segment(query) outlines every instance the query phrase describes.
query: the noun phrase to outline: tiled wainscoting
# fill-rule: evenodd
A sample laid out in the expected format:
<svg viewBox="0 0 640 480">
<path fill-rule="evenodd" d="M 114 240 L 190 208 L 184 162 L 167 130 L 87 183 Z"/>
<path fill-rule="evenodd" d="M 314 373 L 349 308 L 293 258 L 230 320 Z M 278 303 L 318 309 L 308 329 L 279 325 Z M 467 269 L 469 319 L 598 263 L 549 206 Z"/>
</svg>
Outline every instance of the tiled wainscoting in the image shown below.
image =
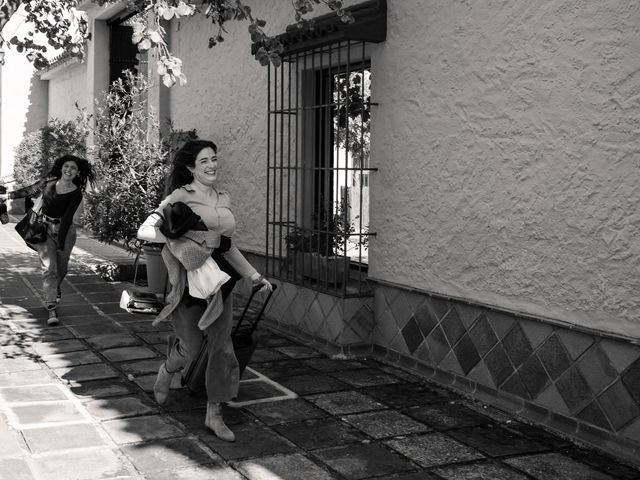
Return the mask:
<svg viewBox="0 0 640 480">
<path fill-rule="evenodd" d="M 282 282 L 267 313 L 268 322 L 274 329 L 305 339 L 330 354 L 372 355 L 456 389 L 466 394 L 639 464 L 640 460 L 640 346 L 624 339 L 610 337 L 603 333 L 571 328 L 543 320 L 524 317 L 480 306 L 387 285 L 376 284 L 374 298 L 342 299 Z"/>
</svg>

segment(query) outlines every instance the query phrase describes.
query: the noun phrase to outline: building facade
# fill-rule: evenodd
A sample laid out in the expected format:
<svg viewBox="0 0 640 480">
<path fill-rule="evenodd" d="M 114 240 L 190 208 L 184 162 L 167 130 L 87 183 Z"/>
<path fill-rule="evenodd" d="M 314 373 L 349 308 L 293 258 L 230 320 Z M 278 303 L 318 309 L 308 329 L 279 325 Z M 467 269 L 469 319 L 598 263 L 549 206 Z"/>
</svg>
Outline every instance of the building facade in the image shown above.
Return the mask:
<svg viewBox="0 0 640 480">
<path fill-rule="evenodd" d="M 218 143 L 222 181 L 231 194 L 238 219 L 238 244 L 282 284 L 268 313 L 271 326 L 333 353 L 373 355 L 628 459 L 640 459 L 640 241 L 640 150 L 640 55 L 640 10 L 633 1 L 598 2 L 424 2 L 419 0 L 352 2 L 357 23 L 348 27 L 322 17 L 315 33 L 304 38 L 286 32 L 291 17 L 289 1 L 249 2 L 258 17 L 267 19 L 270 32 L 283 32 L 285 61 L 280 69 L 261 67 L 253 58 L 245 24 L 229 24 L 226 42 L 209 50 L 210 23 L 204 18 L 181 19 L 168 25 L 172 51 L 183 60 L 188 85 L 154 89 L 152 102 L 161 119 L 169 117 L 177 129 L 191 130 Z M 124 18 L 122 5 L 102 9 L 86 1 L 92 33 L 84 63 L 68 61 L 36 75 L 46 87 L 47 118 L 70 118 L 75 101 L 89 109 L 95 96 L 108 85 L 114 52 L 109 46 L 115 18 Z M 319 234 L 320 194 L 334 202 L 346 195 L 360 222 L 354 234 L 367 235 L 367 246 L 349 259 L 347 273 L 325 274 L 324 281 L 311 279 L 303 256 L 292 262 L 291 229 Z M 338 105 L 339 91 L 326 90 L 354 73 L 367 79 L 366 100 L 350 120 L 368 118 L 365 162 L 339 150 L 334 117 L 309 113 Z M 5 88 L 2 84 L 3 169 L 5 164 Z M 340 184 L 340 171 L 356 172 Z M 154 79 L 154 58 L 149 57 L 148 73 Z"/>
</svg>

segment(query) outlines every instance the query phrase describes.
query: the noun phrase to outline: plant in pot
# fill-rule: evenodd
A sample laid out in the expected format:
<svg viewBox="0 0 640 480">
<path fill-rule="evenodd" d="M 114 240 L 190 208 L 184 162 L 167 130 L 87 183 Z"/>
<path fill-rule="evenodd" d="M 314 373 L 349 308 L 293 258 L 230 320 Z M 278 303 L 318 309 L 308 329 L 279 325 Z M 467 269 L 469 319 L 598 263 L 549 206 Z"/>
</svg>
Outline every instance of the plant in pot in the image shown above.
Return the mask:
<svg viewBox="0 0 640 480">
<path fill-rule="evenodd" d="M 346 202 L 341 201 L 335 207 L 324 205 L 314 217 L 314 228 L 310 229 L 295 226 L 285 238 L 288 252 L 289 264 L 295 266 L 295 272 L 301 272 L 303 277 L 310 278 L 323 284 L 338 286 L 346 282 L 349 273 L 350 259 L 346 254 L 347 241 L 354 232 L 354 228 L 348 218 Z"/>
</svg>

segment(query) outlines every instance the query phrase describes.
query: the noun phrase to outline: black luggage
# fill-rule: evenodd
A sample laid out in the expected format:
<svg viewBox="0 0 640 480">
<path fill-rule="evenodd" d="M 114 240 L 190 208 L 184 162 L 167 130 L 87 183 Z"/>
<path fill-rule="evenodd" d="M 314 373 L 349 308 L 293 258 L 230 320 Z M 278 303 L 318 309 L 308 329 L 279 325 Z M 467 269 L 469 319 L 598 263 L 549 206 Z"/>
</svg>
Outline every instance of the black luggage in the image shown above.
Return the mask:
<svg viewBox="0 0 640 480">
<path fill-rule="evenodd" d="M 270 299 L 278 285 L 272 284 L 272 291 L 270 291 L 256 313 L 255 310 L 250 311 L 255 295 L 264 286 L 261 284 L 253 287 L 250 297 L 234 327 L 231 335 L 237 360 L 239 365 L 239 375 L 241 376 L 250 360 L 257 345 L 257 340 L 253 334 L 263 314 Z M 207 350 L 207 338 L 205 335 L 197 359 L 189 364 L 183 369 L 182 378 L 182 385 L 187 387 L 190 393 L 194 395 L 201 395 L 205 393 L 205 374 L 208 357 Z M 255 315 L 252 321 L 247 316 Z"/>
</svg>

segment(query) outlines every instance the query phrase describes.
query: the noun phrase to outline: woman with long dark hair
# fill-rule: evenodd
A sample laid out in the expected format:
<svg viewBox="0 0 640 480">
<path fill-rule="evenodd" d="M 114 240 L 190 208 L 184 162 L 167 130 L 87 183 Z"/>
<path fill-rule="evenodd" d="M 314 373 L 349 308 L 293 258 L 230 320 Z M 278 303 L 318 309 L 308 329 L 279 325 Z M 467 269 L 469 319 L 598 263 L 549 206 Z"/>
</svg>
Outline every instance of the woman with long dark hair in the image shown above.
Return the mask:
<svg viewBox="0 0 640 480">
<path fill-rule="evenodd" d="M 172 322 L 175 334 L 169 341 L 169 350 L 166 361 L 161 365 L 154 386 L 155 399 L 161 404 L 167 399 L 173 375 L 197 358 L 206 334 L 208 359 L 205 378 L 207 398 L 207 409 L 205 423 L 218 437 L 226 441 L 235 441 L 235 435 L 223 422 L 221 404 L 237 396 L 239 384 L 239 369 L 231 338 L 232 318 L 231 290 L 238 279 L 247 278 L 257 285 L 262 284 L 265 290 L 271 290 L 272 286 L 245 258 L 231 240 L 235 230 L 235 220 L 232 212 L 229 194 L 216 188 L 218 169 L 217 145 L 205 140 L 194 140 L 186 143 L 175 155 L 168 183 L 169 194 L 139 230 L 139 239 L 167 243 L 161 254 L 167 267 L 171 289 L 167 297 L 167 304 L 153 323 L 168 320 Z M 229 278 L 220 289 L 220 297 L 197 298 L 191 295 L 187 279 L 187 272 L 199 267 L 212 256 L 217 265 Z M 180 226 L 194 219 L 190 224 L 201 228 L 171 236 L 167 228 L 168 223 Z M 171 223 L 169 215 L 178 215 Z"/>
<path fill-rule="evenodd" d="M 48 175 L 42 180 L 32 185 L 11 192 L 7 195 L 0 195 L 0 199 L 28 198 L 41 194 L 40 198 L 33 207 L 39 209 L 47 226 L 47 234 L 45 242 L 29 245 L 37 251 L 41 263 L 44 300 L 48 313 L 48 325 L 57 325 L 59 321 L 56 308 L 61 298 L 61 284 L 67 273 L 70 256 L 76 240 L 76 231 L 77 215 L 87 184 L 94 182 L 95 176 L 93 169 L 88 160 L 72 155 L 64 155 L 56 159 Z"/>
</svg>

